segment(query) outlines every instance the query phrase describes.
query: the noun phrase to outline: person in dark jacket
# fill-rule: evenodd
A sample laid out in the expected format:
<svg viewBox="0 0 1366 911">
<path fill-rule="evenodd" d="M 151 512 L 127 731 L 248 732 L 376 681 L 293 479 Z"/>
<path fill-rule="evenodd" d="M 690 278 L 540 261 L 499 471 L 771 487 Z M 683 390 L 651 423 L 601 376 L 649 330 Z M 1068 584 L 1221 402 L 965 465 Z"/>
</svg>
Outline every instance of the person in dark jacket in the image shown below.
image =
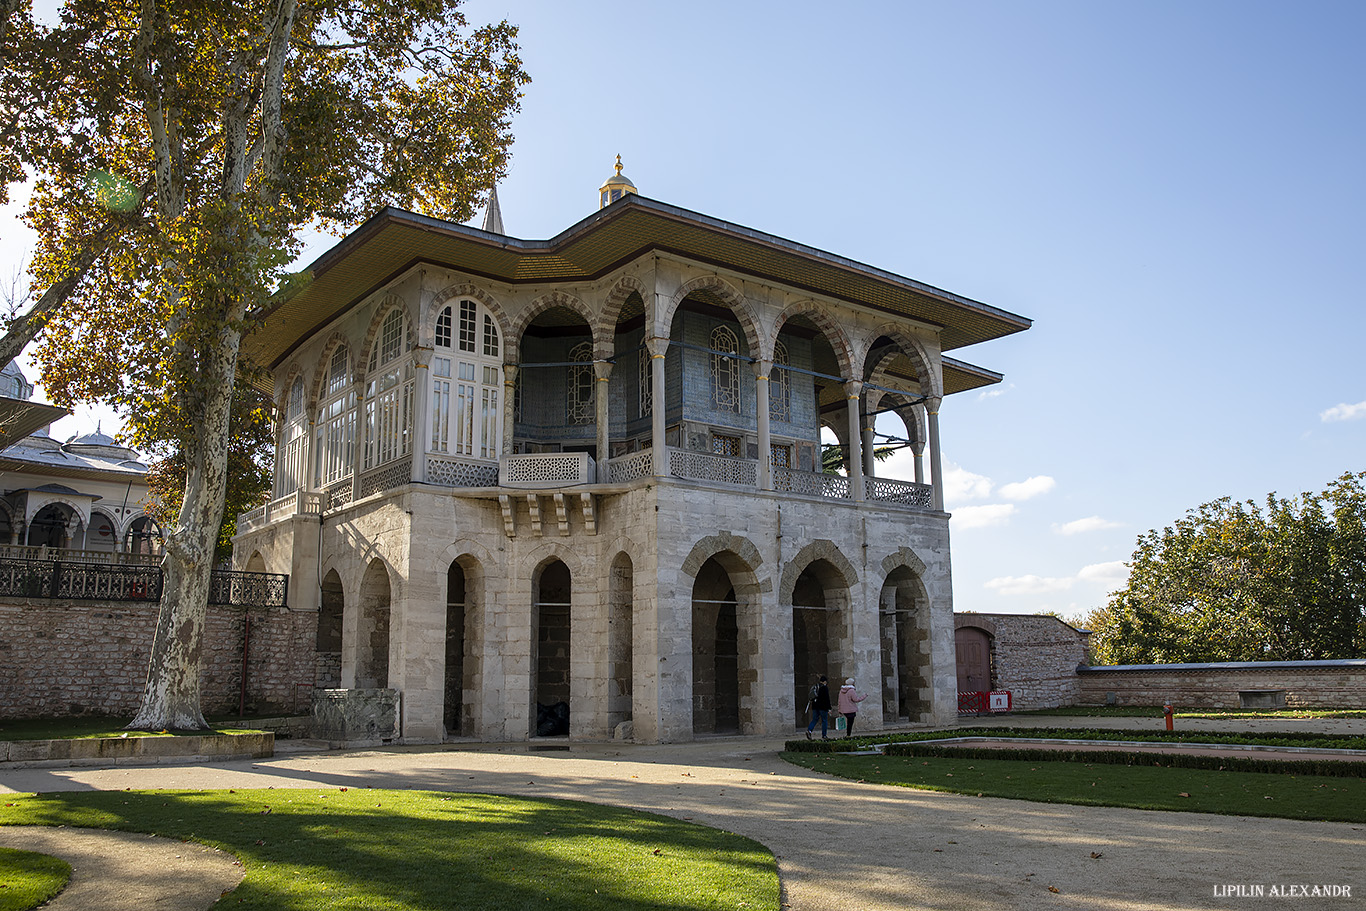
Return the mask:
<svg viewBox="0 0 1366 911">
<path fill-rule="evenodd" d="M 828 739 L 829 714 L 832 706 L 826 675 L 820 675 L 818 682 L 814 685 L 808 708 L 811 714 L 811 718 L 806 732 L 807 740 L 812 739 L 812 733 L 818 719 L 821 723 L 822 739 Z"/>
</svg>

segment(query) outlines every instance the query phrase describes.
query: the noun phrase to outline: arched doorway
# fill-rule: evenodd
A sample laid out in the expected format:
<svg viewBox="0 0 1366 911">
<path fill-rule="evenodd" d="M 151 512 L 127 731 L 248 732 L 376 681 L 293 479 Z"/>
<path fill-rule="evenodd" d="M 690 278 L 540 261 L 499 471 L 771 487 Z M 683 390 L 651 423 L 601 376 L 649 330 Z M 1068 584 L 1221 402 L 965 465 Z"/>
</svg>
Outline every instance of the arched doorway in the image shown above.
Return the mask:
<svg viewBox="0 0 1366 911">
<path fill-rule="evenodd" d="M 716 557 L 711 557 L 702 565 L 694 581 L 692 600 L 693 646 L 693 734 L 728 734 L 741 732 L 741 676 L 740 657 L 742 650 L 739 608 L 734 585 L 729 574 Z"/>
<path fill-rule="evenodd" d="M 29 525 L 27 540 L 29 546 L 57 548 L 66 548 L 69 543 L 68 526 L 73 514 L 69 507 L 59 504 L 49 504 L 41 509 L 34 517 Z"/>
<path fill-rule="evenodd" d="M 901 565 L 888 574 L 880 593 L 879 608 L 884 723 L 929 721 L 932 712 L 933 688 L 929 665 L 929 604 L 921 580 L 911 568 Z"/>
<path fill-rule="evenodd" d="M 113 521 L 104 513 L 97 511 L 92 511 L 89 528 L 86 533 L 83 546 L 85 550 L 103 553 L 113 553 L 117 548 L 117 535 Z"/>
<path fill-rule="evenodd" d="M 793 623 L 793 663 L 794 703 L 799 727 L 805 724 L 805 707 L 810 687 L 821 674 L 828 675 L 833 695 L 845 675 L 845 667 L 850 658 L 849 592 L 842 577 L 832 564 L 824 560 L 815 560 L 807 566 L 797 578 L 792 595 Z"/>
<path fill-rule="evenodd" d="M 570 734 L 571 652 L 571 576 L 566 564 L 557 559 L 543 565 L 534 581 L 533 622 L 535 652 L 534 659 L 534 697 L 537 710 L 532 732 L 535 736 L 561 736 Z"/>
<path fill-rule="evenodd" d="M 321 594 L 316 635 L 315 688 L 335 688 L 341 685 L 342 624 L 344 602 L 343 586 L 336 570 L 330 570 L 321 584 Z"/>
<path fill-rule="evenodd" d="M 361 583 L 358 635 L 356 686 L 360 688 L 387 688 L 389 684 L 389 644 L 391 591 L 388 573 L 382 561 L 376 559 L 368 567 Z"/>
<path fill-rule="evenodd" d="M 608 719 L 609 731 L 614 731 L 618 724 L 632 720 L 633 670 L 633 568 L 630 556 L 620 552 L 613 561 L 609 579 L 609 641 L 609 670 Z"/>
<path fill-rule="evenodd" d="M 447 600 L 445 634 L 445 675 L 443 719 L 446 734 L 462 734 L 465 713 L 464 708 L 467 596 L 466 579 L 463 567 L 457 562 L 451 562 L 447 575 Z"/>
</svg>

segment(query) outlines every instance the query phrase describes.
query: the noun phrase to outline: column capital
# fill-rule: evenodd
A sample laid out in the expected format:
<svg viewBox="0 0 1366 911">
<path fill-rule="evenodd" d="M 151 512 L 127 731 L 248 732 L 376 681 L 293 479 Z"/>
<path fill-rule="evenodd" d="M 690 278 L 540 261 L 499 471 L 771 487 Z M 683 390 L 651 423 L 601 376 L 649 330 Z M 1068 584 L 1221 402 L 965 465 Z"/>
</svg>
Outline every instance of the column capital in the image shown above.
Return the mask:
<svg viewBox="0 0 1366 911">
<path fill-rule="evenodd" d="M 505 363 L 502 367 L 505 385 L 511 385 L 515 383 L 519 368 L 519 365 L 515 364 Z"/>
<path fill-rule="evenodd" d="M 849 380 L 844 383 L 844 389 L 848 398 L 855 399 L 861 395 L 863 388 L 863 382 L 859 380 Z"/>
<path fill-rule="evenodd" d="M 593 367 L 596 379 L 599 381 L 605 382 L 609 380 L 614 364 L 608 360 L 594 360 Z"/>
<path fill-rule="evenodd" d="M 433 347 L 426 347 L 418 346 L 413 349 L 414 366 L 420 369 L 426 369 L 430 367 L 434 351 Z"/>
<path fill-rule="evenodd" d="M 662 337 L 651 337 L 646 339 L 644 343 L 652 358 L 662 358 L 666 355 L 669 344 L 669 339 Z"/>
<path fill-rule="evenodd" d="M 942 402 L 942 396 L 930 396 L 925 399 L 923 403 L 929 413 L 937 416 Z"/>
<path fill-rule="evenodd" d="M 768 380 L 772 374 L 774 363 L 773 359 L 756 359 L 751 364 L 751 368 L 754 372 L 757 379 L 764 380 Z"/>
</svg>

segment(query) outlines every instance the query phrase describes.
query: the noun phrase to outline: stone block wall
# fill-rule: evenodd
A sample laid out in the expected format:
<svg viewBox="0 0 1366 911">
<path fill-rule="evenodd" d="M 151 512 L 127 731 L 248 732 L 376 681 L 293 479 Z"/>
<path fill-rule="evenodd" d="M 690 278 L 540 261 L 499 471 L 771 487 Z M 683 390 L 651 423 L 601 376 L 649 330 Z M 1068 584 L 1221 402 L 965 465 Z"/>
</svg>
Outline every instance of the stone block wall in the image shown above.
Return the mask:
<svg viewBox="0 0 1366 911">
<path fill-rule="evenodd" d="M 955 628 L 974 627 L 985 630 L 991 638 L 993 673 L 993 690 L 1009 690 L 1012 694 L 1012 707 L 1019 710 L 1042 709 L 1077 704 L 1081 690 L 1077 668 L 1087 663 L 1087 634 L 1052 616 L 999 614 L 959 613 L 954 616 Z"/>
<path fill-rule="evenodd" d="M 1366 709 L 1366 660 L 1303 662 L 1253 662 L 1089 667 L 1079 673 L 1079 705 L 1160 705 L 1169 703 L 1181 708 L 1236 709 L 1243 707 L 1241 693 L 1280 693 L 1276 701 L 1287 707 Z"/>
<path fill-rule="evenodd" d="M 0 604 L 0 720 L 73 715 L 133 715 L 141 700 L 158 609 L 158 604 L 6 600 Z M 248 712 L 278 711 L 286 713 L 309 711 L 314 670 L 316 613 L 273 609 L 210 607 L 207 620 L 205 660 L 201 681 L 203 710 L 208 714 L 236 713 L 241 699 L 244 636 L 250 616 L 250 637 L 246 665 L 246 700 Z"/>
</svg>

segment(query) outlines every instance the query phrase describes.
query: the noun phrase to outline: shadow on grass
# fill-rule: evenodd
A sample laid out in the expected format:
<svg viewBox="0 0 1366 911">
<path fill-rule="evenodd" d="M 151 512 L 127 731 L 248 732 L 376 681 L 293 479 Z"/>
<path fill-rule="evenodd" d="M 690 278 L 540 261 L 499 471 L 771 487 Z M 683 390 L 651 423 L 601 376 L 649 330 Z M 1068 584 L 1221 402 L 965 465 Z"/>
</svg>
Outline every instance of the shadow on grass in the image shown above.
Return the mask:
<svg viewBox="0 0 1366 911">
<path fill-rule="evenodd" d="M 9 824 L 68 825 L 143 832 L 198 841 L 231 852 L 242 860 L 247 876 L 232 896 L 234 907 L 268 909 L 516 909 L 545 908 L 683 911 L 740 907 L 777 909 L 779 892 L 774 857 L 750 839 L 664 817 L 581 803 L 452 793 L 339 789 L 183 792 L 86 792 L 17 797 L 0 810 L 0 821 Z"/>
</svg>

